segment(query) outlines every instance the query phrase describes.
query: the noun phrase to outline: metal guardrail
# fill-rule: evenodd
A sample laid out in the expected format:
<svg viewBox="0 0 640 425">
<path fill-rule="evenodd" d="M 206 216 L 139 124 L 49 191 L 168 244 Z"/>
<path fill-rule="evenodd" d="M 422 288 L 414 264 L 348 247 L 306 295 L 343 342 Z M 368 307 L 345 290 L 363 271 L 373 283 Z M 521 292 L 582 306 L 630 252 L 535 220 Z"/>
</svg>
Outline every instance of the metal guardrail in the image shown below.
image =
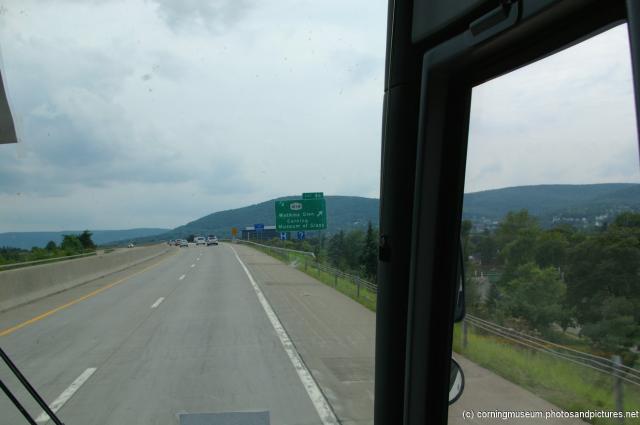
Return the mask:
<svg viewBox="0 0 640 425">
<path fill-rule="evenodd" d="M 554 357 L 609 375 L 613 376 L 635 386 L 640 386 L 640 370 L 626 366 L 607 358 L 580 351 L 517 331 L 477 317 L 470 314 L 466 314 L 465 321 L 475 327 L 482 330 L 533 350 L 545 353 Z"/>
<path fill-rule="evenodd" d="M 98 251 L 92 251 L 79 254 L 68 256 L 54 257 L 40 260 L 36 260 L 24 262 L 5 264 L 0 265 L 0 271 L 9 269 L 18 268 L 34 265 L 64 261 L 70 259 L 79 258 L 96 255 Z"/>
<path fill-rule="evenodd" d="M 377 294 L 377 285 L 364 279 L 357 275 L 347 273 L 331 266 L 318 262 L 314 253 L 306 251 L 301 251 L 261 244 L 253 242 L 238 239 L 237 242 L 253 245 L 267 250 L 274 251 L 279 254 L 283 254 L 294 253 L 308 256 L 314 258 L 313 262 L 304 264 L 305 268 L 310 267 L 315 268 L 320 271 L 330 274 L 336 279 L 335 283 L 337 284 L 337 279 L 340 278 L 351 282 L 356 286 L 358 296 L 361 287 L 365 288 L 372 293 Z M 289 260 L 288 256 L 286 257 L 280 257 L 288 262 Z"/>
<path fill-rule="evenodd" d="M 360 285 L 370 291 L 377 294 L 377 286 L 376 284 L 363 279 L 360 276 L 347 273 L 342 271 L 338 269 L 321 263 L 316 262 L 312 264 L 312 266 L 322 271 L 344 279 L 353 282 L 357 285 Z"/>
<path fill-rule="evenodd" d="M 288 252 L 295 253 L 311 257 L 315 259 L 315 254 L 311 252 L 291 249 L 278 247 L 274 246 L 261 244 L 250 241 L 240 239 L 236 239 L 237 242 L 242 243 L 253 245 L 272 250 L 283 252 Z"/>
</svg>

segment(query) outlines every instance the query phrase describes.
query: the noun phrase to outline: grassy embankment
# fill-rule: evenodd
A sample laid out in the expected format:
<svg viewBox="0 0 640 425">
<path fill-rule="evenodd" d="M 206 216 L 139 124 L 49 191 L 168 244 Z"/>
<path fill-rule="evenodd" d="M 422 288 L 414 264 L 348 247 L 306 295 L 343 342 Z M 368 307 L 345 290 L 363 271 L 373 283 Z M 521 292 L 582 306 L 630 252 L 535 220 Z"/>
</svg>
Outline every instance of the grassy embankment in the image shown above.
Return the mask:
<svg viewBox="0 0 640 425">
<path fill-rule="evenodd" d="M 295 264 L 296 268 L 302 271 L 325 284 L 332 287 L 353 299 L 372 311 L 376 310 L 376 294 L 361 286 L 359 296 L 355 282 L 351 280 L 341 277 L 337 277 L 330 273 L 318 269 L 315 265 L 313 260 L 308 256 L 292 252 L 283 252 L 275 251 L 253 245 L 252 247 L 259 250 L 264 253 L 289 264 Z M 307 265 L 305 270 L 305 261 Z"/>
<path fill-rule="evenodd" d="M 0 271 L 9 270 L 26 267 L 37 265 L 40 265 L 63 261 L 82 257 L 93 256 L 97 254 L 95 250 L 90 251 L 75 253 L 55 252 L 47 255 L 33 256 L 25 256 L 22 258 L 13 258 L 0 260 Z"/>
<path fill-rule="evenodd" d="M 517 384 L 544 399 L 567 411 L 578 411 L 597 410 L 614 411 L 613 378 L 609 375 L 546 354 L 520 347 L 498 337 L 480 333 L 470 325 L 468 332 L 468 344 L 466 349 L 462 348 L 462 333 L 460 324 L 455 324 L 453 349 L 475 363 L 488 369 L 508 380 Z M 623 384 L 624 411 L 640 411 L 640 388 L 631 384 Z M 618 424 L 613 420 L 596 419 L 593 424 Z M 625 424 L 640 424 L 640 419 L 627 419 Z"/>
</svg>

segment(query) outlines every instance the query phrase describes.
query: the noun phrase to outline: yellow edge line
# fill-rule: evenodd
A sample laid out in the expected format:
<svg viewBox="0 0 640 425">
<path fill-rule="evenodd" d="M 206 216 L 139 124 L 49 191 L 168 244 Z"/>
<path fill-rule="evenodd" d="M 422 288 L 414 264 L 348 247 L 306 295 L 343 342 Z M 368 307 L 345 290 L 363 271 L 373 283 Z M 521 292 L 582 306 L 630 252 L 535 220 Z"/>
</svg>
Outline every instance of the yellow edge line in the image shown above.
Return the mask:
<svg viewBox="0 0 640 425">
<path fill-rule="evenodd" d="M 145 268 L 125 277 L 97 289 L 91 292 L 57 307 L 32 318 L 7 329 L 0 331 L 0 337 L 8 335 L 24 327 L 37 322 L 57 312 L 67 308 L 96 295 L 125 281 L 135 276 L 145 272 L 167 260 L 169 258 L 165 258 Z"/>
</svg>

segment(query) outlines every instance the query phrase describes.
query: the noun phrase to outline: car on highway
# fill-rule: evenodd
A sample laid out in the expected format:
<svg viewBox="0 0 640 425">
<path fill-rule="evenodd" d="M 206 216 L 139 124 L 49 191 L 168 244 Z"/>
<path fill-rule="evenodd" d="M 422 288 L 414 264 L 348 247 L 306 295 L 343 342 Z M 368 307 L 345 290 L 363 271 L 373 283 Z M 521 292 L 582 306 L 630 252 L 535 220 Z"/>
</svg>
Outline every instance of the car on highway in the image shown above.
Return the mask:
<svg viewBox="0 0 640 425">
<path fill-rule="evenodd" d="M 212 245 L 218 245 L 218 238 L 214 235 L 210 235 L 207 237 L 206 244 L 207 246 Z"/>
<path fill-rule="evenodd" d="M 169 247 L 170 246 L 176 245 L 176 241 L 174 240 L 169 240 L 168 243 Z"/>
<path fill-rule="evenodd" d="M 199 236 L 194 238 L 194 241 L 196 245 L 206 245 L 207 243 L 205 238 L 201 236 Z"/>
<path fill-rule="evenodd" d="M 134 248 L 135 245 L 131 242 L 126 246 L 129 248 Z"/>
<path fill-rule="evenodd" d="M 178 245 L 180 247 L 188 247 L 189 245 L 188 241 L 184 239 L 180 239 Z"/>
</svg>

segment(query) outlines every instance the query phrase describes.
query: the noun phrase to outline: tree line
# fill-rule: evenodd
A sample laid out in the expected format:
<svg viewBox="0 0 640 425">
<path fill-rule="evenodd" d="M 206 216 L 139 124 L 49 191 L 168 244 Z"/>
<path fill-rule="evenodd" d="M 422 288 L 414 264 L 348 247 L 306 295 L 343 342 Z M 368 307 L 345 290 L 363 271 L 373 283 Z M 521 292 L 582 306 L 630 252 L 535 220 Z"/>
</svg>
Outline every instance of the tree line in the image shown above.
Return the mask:
<svg viewBox="0 0 640 425">
<path fill-rule="evenodd" d="M 79 254 L 85 252 L 95 250 L 96 246 L 92 239 L 92 233 L 86 230 L 81 233 L 76 235 L 72 234 L 64 235 L 60 245 L 56 244 L 55 241 L 49 241 L 44 248 L 37 247 L 33 247 L 29 250 L 9 247 L 0 247 L 0 264 L 9 264 L 22 262 L 48 259 Z"/>
<path fill-rule="evenodd" d="M 329 264 L 343 271 L 358 275 L 371 282 L 375 282 L 377 273 L 378 249 L 378 229 L 368 222 L 366 229 L 355 229 L 348 231 L 341 230 L 331 236 L 321 233 L 316 237 L 307 239 L 302 241 L 273 239 L 270 244 L 286 248 L 312 252 L 320 262 Z"/>
<path fill-rule="evenodd" d="M 629 212 L 619 214 L 609 223 L 595 230 L 578 230 L 568 225 L 562 225 L 544 230 L 535 218 L 525 210 L 508 213 L 495 230 L 472 234 L 470 222 L 463 223 L 462 235 L 467 266 L 467 303 L 469 311 L 513 327 L 540 333 L 548 337 L 557 336 L 557 329 L 567 330 L 570 326 L 588 340 L 591 346 L 603 354 L 618 353 L 629 365 L 638 359 L 632 348 L 640 346 L 640 214 Z M 497 272 L 498 278 L 481 297 L 475 274 L 488 271 Z"/>
<path fill-rule="evenodd" d="M 461 235 L 465 259 L 467 309 L 471 313 L 520 330 L 541 335 L 548 339 L 566 343 L 566 333 L 559 332 L 571 328 L 581 337 L 575 340 L 590 347 L 592 351 L 605 355 L 616 353 L 621 355 L 626 364 L 633 364 L 638 358 L 633 349 L 640 346 L 640 214 L 629 212 L 619 214 L 609 223 L 592 230 L 578 229 L 566 224 L 544 229 L 537 219 L 525 210 L 508 212 L 496 229 L 473 233 L 471 221 L 462 221 Z M 318 260 L 375 282 L 377 270 L 377 250 L 378 230 L 369 223 L 366 230 L 360 229 L 338 232 L 330 236 L 324 234 L 304 241 L 271 241 L 278 246 L 314 252 Z M 497 277 L 488 284 L 479 287 L 479 276 L 488 272 Z"/>
</svg>

